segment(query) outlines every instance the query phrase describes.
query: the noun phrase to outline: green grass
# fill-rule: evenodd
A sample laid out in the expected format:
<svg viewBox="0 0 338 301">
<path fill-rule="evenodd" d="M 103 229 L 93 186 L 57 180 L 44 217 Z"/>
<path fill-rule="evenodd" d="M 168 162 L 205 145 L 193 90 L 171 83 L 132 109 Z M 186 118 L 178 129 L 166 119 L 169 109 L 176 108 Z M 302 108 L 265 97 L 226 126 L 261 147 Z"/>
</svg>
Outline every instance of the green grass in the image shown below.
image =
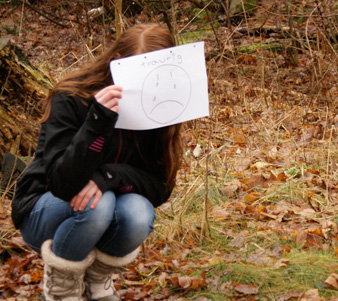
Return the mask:
<svg viewBox="0 0 338 301">
<path fill-rule="evenodd" d="M 303 251 L 292 253 L 284 257 L 290 261 L 284 268 L 274 268 L 262 266 L 258 267 L 254 265 L 237 263 L 227 264 L 229 265 L 220 264 L 215 271 L 220 272 L 225 270 L 229 272 L 222 278 L 222 282 L 230 281 L 254 285 L 258 287 L 260 296 L 270 298 L 273 300 L 283 293 L 294 291 L 304 292 L 314 288 L 318 289 L 321 296 L 327 298 L 337 296 L 337 291 L 326 287 L 324 283 L 328 276 L 338 268 L 338 261 L 330 254 L 318 252 Z"/>
</svg>

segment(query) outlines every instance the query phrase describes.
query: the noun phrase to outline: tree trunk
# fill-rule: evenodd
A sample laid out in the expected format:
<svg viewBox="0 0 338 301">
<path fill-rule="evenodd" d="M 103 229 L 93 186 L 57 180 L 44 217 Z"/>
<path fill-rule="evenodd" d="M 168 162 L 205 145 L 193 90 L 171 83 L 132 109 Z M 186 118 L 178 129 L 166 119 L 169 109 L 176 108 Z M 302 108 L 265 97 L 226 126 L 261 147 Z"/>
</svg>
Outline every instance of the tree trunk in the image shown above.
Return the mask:
<svg viewBox="0 0 338 301">
<path fill-rule="evenodd" d="M 48 95 L 48 91 L 54 84 L 52 79 L 41 71 L 32 65 L 19 47 L 12 43 L 7 39 L 0 39 L 0 165 L 4 155 L 7 151 L 20 156 L 31 156 L 35 151 L 39 129 L 38 120 L 41 116 L 41 112 L 39 102 Z"/>
</svg>

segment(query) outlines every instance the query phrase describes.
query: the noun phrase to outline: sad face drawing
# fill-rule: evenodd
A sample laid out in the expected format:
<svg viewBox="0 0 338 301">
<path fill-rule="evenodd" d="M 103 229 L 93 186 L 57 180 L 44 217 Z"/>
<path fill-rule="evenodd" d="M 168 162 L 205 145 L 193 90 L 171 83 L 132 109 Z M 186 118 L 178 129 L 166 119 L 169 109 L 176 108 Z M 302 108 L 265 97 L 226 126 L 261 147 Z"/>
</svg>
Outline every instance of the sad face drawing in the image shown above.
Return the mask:
<svg viewBox="0 0 338 301">
<path fill-rule="evenodd" d="M 191 81 L 186 71 L 180 67 L 173 65 L 163 65 L 152 70 L 146 77 L 143 83 L 141 98 L 142 107 L 145 114 L 152 121 L 165 125 L 177 119 L 185 110 L 190 100 L 191 92 Z"/>
</svg>

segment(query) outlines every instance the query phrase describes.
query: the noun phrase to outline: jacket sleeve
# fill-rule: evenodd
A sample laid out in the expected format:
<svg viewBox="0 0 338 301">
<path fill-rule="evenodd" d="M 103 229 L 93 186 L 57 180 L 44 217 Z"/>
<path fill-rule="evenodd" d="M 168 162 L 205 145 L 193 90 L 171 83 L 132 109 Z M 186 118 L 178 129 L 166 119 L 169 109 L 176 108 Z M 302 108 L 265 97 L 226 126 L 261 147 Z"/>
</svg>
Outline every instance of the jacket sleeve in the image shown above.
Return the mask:
<svg viewBox="0 0 338 301">
<path fill-rule="evenodd" d="M 89 107 L 73 97 L 62 94 L 56 94 L 52 100 L 50 116 L 44 125 L 46 129 L 46 135 L 44 151 L 44 163 L 46 167 L 47 183 L 47 189 L 51 191 L 54 195 L 66 201 L 70 201 L 87 183 L 91 178 L 99 165 L 106 138 L 115 126 L 118 116 L 115 112 L 107 109 L 98 103 L 93 99 L 93 104 Z"/>
<path fill-rule="evenodd" d="M 165 178 L 160 175 L 158 176 L 152 175 L 145 171 L 126 164 L 119 164 L 109 163 L 99 167 L 92 179 L 98 186 L 102 192 L 107 190 L 111 190 L 119 194 L 128 193 L 130 192 L 137 193 L 145 197 L 156 207 L 167 201 L 171 193 L 171 189 L 168 189 L 165 183 Z"/>
</svg>

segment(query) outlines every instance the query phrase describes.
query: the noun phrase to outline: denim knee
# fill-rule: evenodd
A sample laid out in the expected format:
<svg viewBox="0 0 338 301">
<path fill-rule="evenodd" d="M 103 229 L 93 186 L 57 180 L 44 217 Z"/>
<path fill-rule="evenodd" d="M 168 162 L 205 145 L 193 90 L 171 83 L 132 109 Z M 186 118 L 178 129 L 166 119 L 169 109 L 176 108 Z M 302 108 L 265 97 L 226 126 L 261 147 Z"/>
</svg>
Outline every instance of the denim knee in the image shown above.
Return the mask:
<svg viewBox="0 0 338 301">
<path fill-rule="evenodd" d="M 93 209 L 90 208 L 90 205 L 94 198 L 89 202 L 86 208 L 82 211 L 78 211 L 74 214 L 74 218 L 76 222 L 81 223 L 85 222 L 91 226 L 91 231 L 96 231 L 101 232 L 102 230 L 107 228 L 113 219 L 116 201 L 115 193 L 108 191 L 103 194 L 95 208 Z"/>
<path fill-rule="evenodd" d="M 117 205 L 117 210 L 119 225 L 125 228 L 126 232 L 132 235 L 136 236 L 140 235 L 143 236 L 148 236 L 153 230 L 153 223 L 156 217 L 155 210 L 153 206 L 149 201 L 149 200 L 142 196 L 137 194 L 127 194 L 119 197 L 119 201 Z"/>
<path fill-rule="evenodd" d="M 143 242 L 154 229 L 153 227 L 153 223 L 156 217 L 153 205 L 144 197 L 138 194 L 128 193 L 117 197 L 115 215 L 113 221 L 96 246 L 103 252 L 113 256 L 122 257 L 133 251 L 143 243 Z"/>
</svg>

